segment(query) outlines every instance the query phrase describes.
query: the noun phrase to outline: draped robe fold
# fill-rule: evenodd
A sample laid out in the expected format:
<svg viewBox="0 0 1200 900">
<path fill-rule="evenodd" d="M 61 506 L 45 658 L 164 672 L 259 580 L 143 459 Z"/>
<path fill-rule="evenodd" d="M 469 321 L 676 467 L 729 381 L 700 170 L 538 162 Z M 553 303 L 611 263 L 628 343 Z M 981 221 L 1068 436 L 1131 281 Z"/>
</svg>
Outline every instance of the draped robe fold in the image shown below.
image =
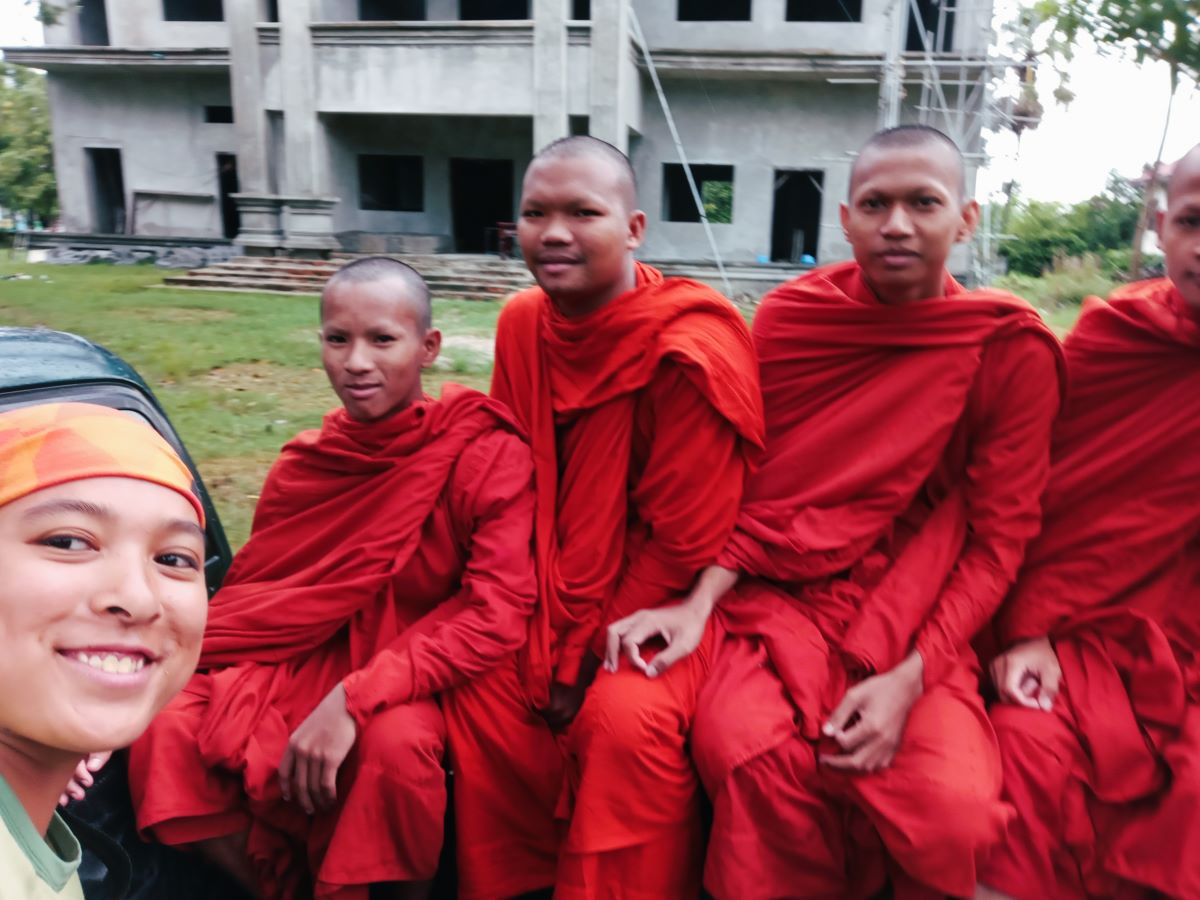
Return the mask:
<svg viewBox="0 0 1200 900">
<path fill-rule="evenodd" d="M 1135 896 L 1149 888 L 1172 897 L 1200 897 L 1200 551 L 1200 318 L 1188 309 L 1168 279 L 1159 279 L 1121 287 L 1106 301 L 1091 297 L 1066 344 L 1071 396 L 1054 434 L 1052 476 L 1046 493 L 1044 528 L 997 623 L 1003 644 L 1050 636 L 1063 670 L 1063 687 L 1050 713 L 998 704 L 992 712 L 1003 753 L 1006 797 L 1019 811 L 1007 841 L 981 874 L 984 882 L 1016 897 Z"/>
<path fill-rule="evenodd" d="M 976 862 L 1002 834 L 1008 812 L 1000 802 L 999 755 L 977 689 L 977 665 L 969 643 L 998 607 L 1040 522 L 1039 497 L 1047 478 L 1050 428 L 1061 397 L 1061 353 L 1032 306 L 999 291 L 965 291 L 946 275 L 945 296 L 899 305 L 879 303 L 854 262 L 819 269 L 768 294 L 753 323 L 767 423 L 767 448 L 761 466 L 749 480 L 734 533 L 718 563 L 740 573 L 740 583 L 716 606 L 720 635 L 712 671 L 699 702 L 692 749 L 715 810 L 704 884 L 718 898 L 861 896 L 878 889 L 889 870 L 898 895 L 929 890 L 961 896 L 972 893 Z M 870 775 L 844 775 L 818 763 L 818 754 L 837 752 L 819 730 L 849 687 L 866 676 L 889 671 L 915 649 L 924 661 L 924 692 L 911 710 L 899 751 L 889 769 Z"/>
<path fill-rule="evenodd" d="M 507 404 L 531 435 L 538 495 L 536 538 L 541 600 L 527 648 L 500 671 L 449 695 L 445 706 L 455 767 L 461 897 L 503 897 L 555 885 L 559 898 L 609 896 L 660 898 L 695 896 L 702 844 L 698 782 L 685 748 L 697 691 L 707 668 L 708 642 L 661 678 L 651 679 L 623 665 L 618 673 L 598 673 L 573 724 L 563 734 L 553 734 L 535 711 L 545 706 L 552 680 L 573 685 L 587 655 L 602 653 L 606 625 L 633 612 L 678 600 L 728 540 L 747 470 L 761 443 L 761 404 L 748 328 L 733 305 L 710 288 L 637 264 L 637 286 L 591 314 L 567 319 L 537 287 L 518 294 L 505 307 L 498 326 L 493 395 Z"/>
<path fill-rule="evenodd" d="M 198 674 L 130 750 L 130 784 L 140 830 L 171 845 L 245 832 L 250 859 L 265 897 L 366 898 L 370 882 L 426 880 L 437 870 L 447 792 L 443 764 L 445 726 L 436 695 L 492 668 L 523 643 L 537 593 L 532 551 L 533 492 L 531 454 L 506 409 L 478 392 L 448 385 L 441 401 L 424 400 L 379 423 L 356 423 L 341 409 L 327 415 L 320 430 L 302 433 L 286 445 L 268 477 L 256 510 L 251 536 L 212 602 Z M 357 743 L 339 773 L 337 808 L 311 817 L 281 797 L 277 769 L 291 734 L 339 681 L 358 727 Z"/>
</svg>

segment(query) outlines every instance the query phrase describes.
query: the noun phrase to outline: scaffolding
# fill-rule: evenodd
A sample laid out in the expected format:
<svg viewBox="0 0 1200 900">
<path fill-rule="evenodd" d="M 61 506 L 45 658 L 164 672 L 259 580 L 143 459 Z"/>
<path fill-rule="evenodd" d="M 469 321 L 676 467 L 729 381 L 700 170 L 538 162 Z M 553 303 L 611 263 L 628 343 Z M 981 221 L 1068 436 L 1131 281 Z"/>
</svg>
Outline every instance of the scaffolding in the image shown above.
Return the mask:
<svg viewBox="0 0 1200 900">
<path fill-rule="evenodd" d="M 983 134 L 1002 126 L 1011 112 L 995 100 L 994 88 L 1008 62 L 986 51 L 992 42 L 991 3 L 966 4 L 947 0 L 937 2 L 937 20 L 934 29 L 918 28 L 921 47 L 914 52 L 907 49 L 910 21 L 924 24 L 918 0 L 894 0 L 889 6 L 891 37 L 880 84 L 879 123 L 881 129 L 899 124 L 909 85 L 919 83 L 919 98 L 913 106 L 918 122 L 939 128 L 954 140 L 977 173 L 990 162 L 984 146 Z M 970 247 L 970 272 L 975 283 L 989 283 L 998 273 L 995 234 L 991 203 L 984 203 L 980 223 Z M 975 24 L 976 34 L 960 31 L 954 42 L 960 50 L 943 50 L 952 21 L 965 19 Z"/>
</svg>

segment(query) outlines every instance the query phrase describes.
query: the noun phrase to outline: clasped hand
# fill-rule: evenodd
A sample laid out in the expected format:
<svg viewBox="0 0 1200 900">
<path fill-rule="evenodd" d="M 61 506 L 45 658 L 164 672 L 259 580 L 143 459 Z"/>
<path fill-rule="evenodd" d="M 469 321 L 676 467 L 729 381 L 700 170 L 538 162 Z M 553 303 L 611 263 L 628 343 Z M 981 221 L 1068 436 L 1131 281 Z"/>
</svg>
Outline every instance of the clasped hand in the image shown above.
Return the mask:
<svg viewBox="0 0 1200 900">
<path fill-rule="evenodd" d="M 639 611 L 608 626 L 604 668 L 611 673 L 617 671 L 622 651 L 633 666 L 649 677 L 656 677 L 697 649 L 703 637 L 708 617 L 707 611 L 690 601 Z M 642 658 L 641 646 L 653 639 L 660 639 L 667 645 L 649 661 Z"/>
<path fill-rule="evenodd" d="M 1056 653 L 1049 639 L 1042 637 L 1017 644 L 997 657 L 991 664 L 990 674 L 1002 702 L 1024 706 L 1031 709 L 1051 710 L 1060 688 L 1063 675 Z"/>
<path fill-rule="evenodd" d="M 281 791 L 284 800 L 295 798 L 306 813 L 325 812 L 333 808 L 337 800 L 337 774 L 357 739 L 357 725 L 347 709 L 345 691 L 340 682 L 321 702 L 293 733 L 278 768 Z"/>
<path fill-rule="evenodd" d="M 891 671 L 865 679 L 849 689 L 822 728 L 822 734 L 836 742 L 841 752 L 835 755 L 821 755 L 820 761 L 832 768 L 850 772 L 874 773 L 890 766 L 900 745 L 910 710 L 923 691 L 923 663 L 919 653 L 914 652 Z"/>
</svg>

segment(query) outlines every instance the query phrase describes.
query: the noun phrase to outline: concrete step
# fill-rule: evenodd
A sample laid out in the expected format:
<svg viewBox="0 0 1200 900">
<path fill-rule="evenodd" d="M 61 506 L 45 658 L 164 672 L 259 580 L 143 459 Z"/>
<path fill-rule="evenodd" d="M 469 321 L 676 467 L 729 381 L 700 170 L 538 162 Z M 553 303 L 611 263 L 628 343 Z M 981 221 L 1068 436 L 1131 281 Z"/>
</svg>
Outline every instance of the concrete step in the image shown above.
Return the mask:
<svg viewBox="0 0 1200 900">
<path fill-rule="evenodd" d="M 167 286 L 208 290 L 259 291 L 277 293 L 318 294 L 329 277 L 347 263 L 362 256 L 342 253 L 329 260 L 294 259 L 285 257 L 240 257 L 189 271 L 186 275 L 171 276 L 163 281 Z M 500 300 L 532 284 L 533 280 L 521 262 L 489 256 L 458 254 L 430 255 L 393 256 L 412 266 L 424 276 L 435 297 L 491 301 Z"/>
</svg>

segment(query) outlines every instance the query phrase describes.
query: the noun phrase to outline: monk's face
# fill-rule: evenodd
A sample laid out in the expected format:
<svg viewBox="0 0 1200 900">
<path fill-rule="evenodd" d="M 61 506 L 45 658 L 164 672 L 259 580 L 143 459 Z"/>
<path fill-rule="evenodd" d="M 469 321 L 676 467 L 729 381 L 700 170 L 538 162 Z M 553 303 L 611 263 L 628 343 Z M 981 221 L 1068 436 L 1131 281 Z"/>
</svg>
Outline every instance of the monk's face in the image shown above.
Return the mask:
<svg viewBox="0 0 1200 900">
<path fill-rule="evenodd" d="M 37 491 L 0 508 L 0 724 L 0 742 L 14 748 L 64 750 L 77 755 L 127 746 L 145 730 L 154 715 L 185 685 L 197 662 L 208 607 L 203 572 L 204 541 L 193 506 L 177 492 L 145 481 L 117 477 L 80 480 Z"/>
<path fill-rule="evenodd" d="M 934 140 L 916 147 L 869 148 L 858 160 L 851 183 L 849 201 L 841 206 L 841 221 L 854 255 L 871 287 L 885 303 L 902 303 L 943 295 L 946 262 L 954 243 L 970 238 L 978 221 L 978 206 L 974 201 L 964 202 L 961 195 L 962 176 L 959 161 L 953 150 Z"/>
<path fill-rule="evenodd" d="M 404 279 L 390 278 L 368 282 L 335 283 L 326 289 L 322 303 L 322 361 L 332 387 L 350 416 L 360 422 L 375 422 L 389 417 L 422 398 L 421 372 L 434 363 L 440 350 L 441 336 L 437 329 L 425 329 L 421 309 Z"/>
<path fill-rule="evenodd" d="M 631 208 L 632 187 L 625 182 L 616 164 L 597 155 L 583 154 L 576 156 L 546 157 L 533 161 L 525 176 L 517 234 L 526 264 L 538 283 L 566 315 L 581 314 L 595 309 L 634 286 L 633 251 L 642 243 L 645 227 L 645 213 Z"/>
<path fill-rule="evenodd" d="M 1164 253 L 1166 273 L 1191 309 L 1200 311 L 1200 153 L 1193 153 L 1186 159 L 1172 183 L 1171 195 L 1166 209 L 1159 214 L 1159 244 Z M 1188 165 L 1186 172 L 1182 167 Z"/>
</svg>

